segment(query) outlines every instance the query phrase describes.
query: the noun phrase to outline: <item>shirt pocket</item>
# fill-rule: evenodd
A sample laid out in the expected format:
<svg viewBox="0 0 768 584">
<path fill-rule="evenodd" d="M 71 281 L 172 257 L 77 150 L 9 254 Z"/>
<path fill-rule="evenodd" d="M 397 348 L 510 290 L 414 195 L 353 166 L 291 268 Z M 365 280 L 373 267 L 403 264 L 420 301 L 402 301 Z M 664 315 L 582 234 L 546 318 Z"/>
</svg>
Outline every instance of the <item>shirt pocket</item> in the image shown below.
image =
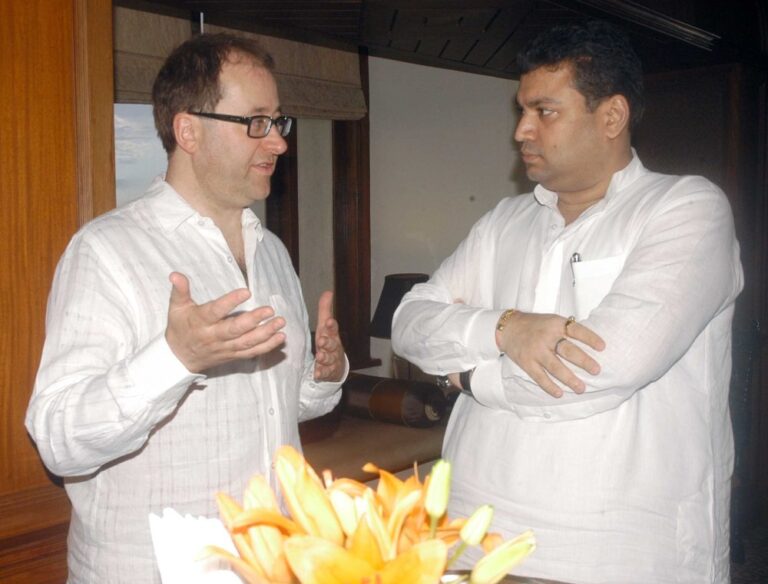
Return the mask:
<svg viewBox="0 0 768 584">
<path fill-rule="evenodd" d="M 624 254 L 596 260 L 572 262 L 574 281 L 574 292 L 576 308 L 575 319 L 580 320 L 587 318 L 593 309 L 597 307 L 610 290 L 613 284 L 623 268 L 626 258 Z"/>
</svg>

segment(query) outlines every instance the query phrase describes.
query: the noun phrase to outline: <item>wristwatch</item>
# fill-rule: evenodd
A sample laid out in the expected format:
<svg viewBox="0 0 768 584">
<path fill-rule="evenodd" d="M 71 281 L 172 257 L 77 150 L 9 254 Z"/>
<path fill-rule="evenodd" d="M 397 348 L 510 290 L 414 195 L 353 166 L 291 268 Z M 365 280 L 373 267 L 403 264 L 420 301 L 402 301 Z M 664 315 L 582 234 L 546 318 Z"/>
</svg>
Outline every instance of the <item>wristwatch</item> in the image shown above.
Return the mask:
<svg viewBox="0 0 768 584">
<path fill-rule="evenodd" d="M 451 382 L 448 376 L 441 375 L 443 376 L 436 376 L 435 381 L 436 385 L 442 390 L 446 390 L 452 386 Z"/>
</svg>

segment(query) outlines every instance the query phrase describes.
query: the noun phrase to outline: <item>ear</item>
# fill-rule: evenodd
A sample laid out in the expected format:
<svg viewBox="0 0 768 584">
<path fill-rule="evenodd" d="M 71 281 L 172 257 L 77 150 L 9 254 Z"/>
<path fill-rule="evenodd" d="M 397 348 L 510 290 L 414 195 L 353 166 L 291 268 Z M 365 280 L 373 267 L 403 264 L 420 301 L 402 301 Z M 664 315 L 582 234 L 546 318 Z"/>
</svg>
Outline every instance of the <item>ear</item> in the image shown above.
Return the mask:
<svg viewBox="0 0 768 584">
<path fill-rule="evenodd" d="M 627 99 L 622 95 L 618 94 L 610 97 L 603 101 L 601 108 L 603 111 L 606 135 L 610 139 L 614 139 L 620 135 L 623 131 L 628 130 L 630 115 L 630 109 Z"/>
<path fill-rule="evenodd" d="M 197 149 L 201 136 L 201 126 L 198 118 L 187 113 L 179 113 L 174 116 L 173 125 L 174 134 L 176 141 L 178 147 L 188 153 L 192 153 Z"/>
</svg>

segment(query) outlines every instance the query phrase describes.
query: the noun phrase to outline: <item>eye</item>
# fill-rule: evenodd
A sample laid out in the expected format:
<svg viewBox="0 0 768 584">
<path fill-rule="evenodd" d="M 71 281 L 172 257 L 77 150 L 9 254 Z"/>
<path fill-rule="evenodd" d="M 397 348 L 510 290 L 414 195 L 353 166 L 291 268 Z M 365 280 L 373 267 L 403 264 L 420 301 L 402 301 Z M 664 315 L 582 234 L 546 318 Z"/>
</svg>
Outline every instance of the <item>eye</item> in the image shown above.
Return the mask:
<svg viewBox="0 0 768 584">
<path fill-rule="evenodd" d="M 266 134 L 266 130 L 270 123 L 270 118 L 267 116 L 253 116 L 251 123 L 251 129 L 254 134 L 258 135 L 262 135 Z"/>
<path fill-rule="evenodd" d="M 542 117 L 548 117 L 554 114 L 555 112 L 554 110 L 546 108 L 540 108 L 539 111 L 539 115 Z"/>
</svg>

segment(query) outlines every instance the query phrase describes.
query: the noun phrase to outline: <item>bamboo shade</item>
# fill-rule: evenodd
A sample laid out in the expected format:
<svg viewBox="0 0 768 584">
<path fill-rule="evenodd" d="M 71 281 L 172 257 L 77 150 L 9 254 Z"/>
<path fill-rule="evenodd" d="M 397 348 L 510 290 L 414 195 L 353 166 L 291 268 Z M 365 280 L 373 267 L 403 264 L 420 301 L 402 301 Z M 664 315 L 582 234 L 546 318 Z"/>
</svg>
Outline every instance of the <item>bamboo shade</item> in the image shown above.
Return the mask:
<svg viewBox="0 0 768 584">
<path fill-rule="evenodd" d="M 364 117 L 367 111 L 361 84 L 358 53 L 318 46 L 215 26 L 206 26 L 206 32 L 233 32 L 258 39 L 272 55 L 276 63 L 275 74 L 284 113 L 295 117 L 337 120 L 355 120 Z M 115 77 L 115 101 L 119 103 L 151 103 L 152 83 L 166 56 L 179 44 L 190 37 L 192 33 L 190 20 L 119 7 L 114 8 Z"/>
</svg>

